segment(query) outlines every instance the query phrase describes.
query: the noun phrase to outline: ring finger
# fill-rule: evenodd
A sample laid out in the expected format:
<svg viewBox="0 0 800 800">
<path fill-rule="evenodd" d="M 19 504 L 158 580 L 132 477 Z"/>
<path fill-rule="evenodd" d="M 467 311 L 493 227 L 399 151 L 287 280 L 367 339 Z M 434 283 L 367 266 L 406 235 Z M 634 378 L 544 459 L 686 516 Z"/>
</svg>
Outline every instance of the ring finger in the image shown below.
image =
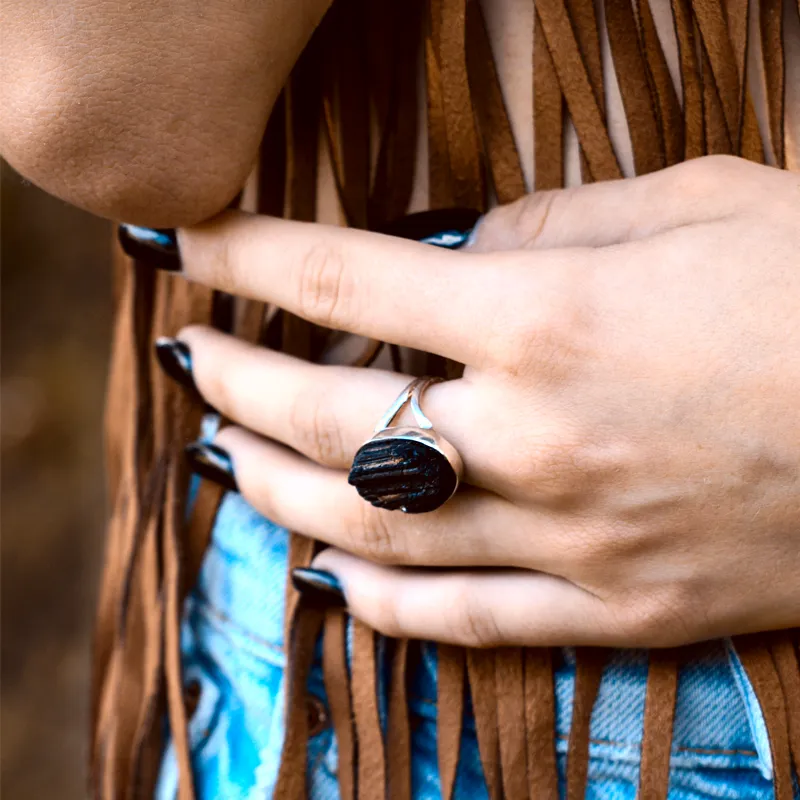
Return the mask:
<svg viewBox="0 0 800 800">
<path fill-rule="evenodd" d="M 222 414 L 242 426 L 286 445 L 322 465 L 339 469 L 349 469 L 356 451 L 371 435 L 374 425 L 410 380 L 408 376 L 372 369 L 315 365 L 262 347 L 257 347 L 209 328 L 191 327 L 181 332 L 178 339 L 190 348 L 192 377 L 197 388 L 207 402 Z M 481 429 L 474 422 L 474 394 L 464 379 L 433 386 L 425 393 L 424 405 L 438 432 L 454 445 L 465 461 L 465 482 L 491 489 L 496 488 L 499 478 L 490 452 L 481 452 L 485 443 L 465 435 L 467 431 Z M 173 346 L 168 341 L 159 347 Z"/>
<path fill-rule="evenodd" d="M 558 529 L 564 525 L 543 512 L 536 514 L 525 512 L 502 498 L 482 490 L 470 488 L 457 494 L 441 508 L 427 514 L 409 515 L 378 509 L 363 501 L 347 482 L 346 473 L 321 466 L 282 446 L 265 440 L 242 428 L 230 426 L 219 433 L 213 443 L 230 457 L 233 482 L 244 498 L 260 513 L 277 524 L 378 563 L 435 567 L 514 567 L 561 570 L 565 567 L 557 549 Z M 520 546 L 523 537 L 529 541 L 525 547 Z"/>
</svg>

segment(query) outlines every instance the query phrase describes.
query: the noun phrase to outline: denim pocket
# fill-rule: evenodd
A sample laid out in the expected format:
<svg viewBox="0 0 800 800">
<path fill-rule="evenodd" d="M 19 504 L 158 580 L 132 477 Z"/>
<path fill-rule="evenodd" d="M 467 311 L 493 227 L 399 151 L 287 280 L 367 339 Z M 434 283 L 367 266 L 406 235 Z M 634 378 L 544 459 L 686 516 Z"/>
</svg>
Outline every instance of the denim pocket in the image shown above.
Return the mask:
<svg viewBox="0 0 800 800">
<path fill-rule="evenodd" d="M 713 797 L 739 800 L 766 800 L 773 797 L 771 783 L 759 770 L 759 760 L 743 701 L 732 677 L 721 642 L 697 647 L 695 657 L 680 670 L 671 755 L 670 800 L 708 800 Z M 587 795 L 588 800 L 633 800 L 637 797 L 649 655 L 643 651 L 619 651 L 612 653 L 604 673 L 591 719 Z M 436 653 L 433 645 L 425 645 L 412 685 L 412 706 L 416 720 L 413 771 L 420 798 L 436 797 L 439 784 L 436 750 Z M 572 715 L 575 677 L 575 652 L 565 649 L 555 672 L 556 726 L 556 748 L 562 797 L 564 793 L 567 756 Z M 473 718 L 468 712 L 464 725 L 457 797 L 485 797 Z"/>
</svg>

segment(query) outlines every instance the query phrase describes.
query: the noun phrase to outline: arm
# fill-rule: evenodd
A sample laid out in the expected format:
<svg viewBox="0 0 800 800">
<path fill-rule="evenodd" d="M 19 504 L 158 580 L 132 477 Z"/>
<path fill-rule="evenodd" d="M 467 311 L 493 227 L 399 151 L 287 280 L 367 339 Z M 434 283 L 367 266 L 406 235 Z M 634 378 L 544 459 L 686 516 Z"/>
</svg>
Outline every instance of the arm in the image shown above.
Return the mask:
<svg viewBox="0 0 800 800">
<path fill-rule="evenodd" d="M 256 153 L 268 115 L 295 61 L 331 0 L 174 0 L 170 2 L 85 0 L 51 4 L 6 0 L 0 7 L 0 24 L 4 33 L 1 84 L 0 149 L 11 165 L 36 184 L 71 203 L 101 215 L 159 227 L 193 224 L 222 209 L 241 187 Z"/>
</svg>

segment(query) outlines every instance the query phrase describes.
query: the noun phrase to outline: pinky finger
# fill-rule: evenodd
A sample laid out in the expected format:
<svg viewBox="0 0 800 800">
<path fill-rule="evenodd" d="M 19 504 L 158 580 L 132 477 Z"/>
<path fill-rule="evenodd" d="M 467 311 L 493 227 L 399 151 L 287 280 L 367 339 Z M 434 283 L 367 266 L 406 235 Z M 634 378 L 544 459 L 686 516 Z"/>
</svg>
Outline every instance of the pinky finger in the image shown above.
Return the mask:
<svg viewBox="0 0 800 800">
<path fill-rule="evenodd" d="M 398 638 L 426 639 L 470 647 L 520 646 L 621 645 L 625 637 L 615 624 L 606 602 L 562 578 L 543 573 L 521 570 L 426 570 L 381 566 L 336 549 L 327 549 L 315 559 L 312 570 L 301 570 L 295 577 L 295 587 L 320 600 L 336 603 L 337 580 L 344 594 L 337 604 L 345 604 L 352 615 L 385 635 Z"/>
</svg>

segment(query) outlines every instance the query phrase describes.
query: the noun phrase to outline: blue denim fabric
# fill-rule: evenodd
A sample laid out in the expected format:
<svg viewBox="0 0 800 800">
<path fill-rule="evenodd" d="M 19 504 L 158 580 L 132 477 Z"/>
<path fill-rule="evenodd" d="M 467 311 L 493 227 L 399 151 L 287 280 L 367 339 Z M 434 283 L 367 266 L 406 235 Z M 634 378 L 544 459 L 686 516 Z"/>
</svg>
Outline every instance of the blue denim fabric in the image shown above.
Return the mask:
<svg viewBox="0 0 800 800">
<path fill-rule="evenodd" d="M 286 532 L 258 515 L 238 495 L 228 494 L 224 500 L 196 588 L 187 603 L 183 635 L 183 652 L 187 682 L 196 681 L 202 691 L 189 729 L 198 797 L 238 800 L 272 797 L 282 742 L 286 660 L 283 648 L 283 604 L 288 541 Z M 671 799 L 730 798 L 753 800 L 773 797 L 770 775 L 769 750 L 758 704 L 741 667 L 723 642 L 710 643 L 698 659 L 680 673 L 671 762 Z M 592 718 L 588 797 L 592 800 L 634 800 L 637 788 L 647 666 L 646 652 L 618 651 L 606 669 Z M 414 798 L 440 798 L 436 750 L 436 649 L 432 644 L 423 646 L 423 656 L 411 684 Z M 308 780 L 313 800 L 338 799 L 336 775 L 337 751 L 331 728 L 326 725 L 309 742 Z M 563 782 L 574 685 L 574 655 L 566 649 L 556 673 L 556 749 Z M 487 797 L 478 753 L 474 723 L 469 713 L 466 720 L 455 797 L 477 799 Z M 177 773 L 174 751 L 166 747 L 157 794 L 160 800 L 176 797 Z M 314 663 L 308 689 L 324 704 L 321 664 Z"/>
</svg>

